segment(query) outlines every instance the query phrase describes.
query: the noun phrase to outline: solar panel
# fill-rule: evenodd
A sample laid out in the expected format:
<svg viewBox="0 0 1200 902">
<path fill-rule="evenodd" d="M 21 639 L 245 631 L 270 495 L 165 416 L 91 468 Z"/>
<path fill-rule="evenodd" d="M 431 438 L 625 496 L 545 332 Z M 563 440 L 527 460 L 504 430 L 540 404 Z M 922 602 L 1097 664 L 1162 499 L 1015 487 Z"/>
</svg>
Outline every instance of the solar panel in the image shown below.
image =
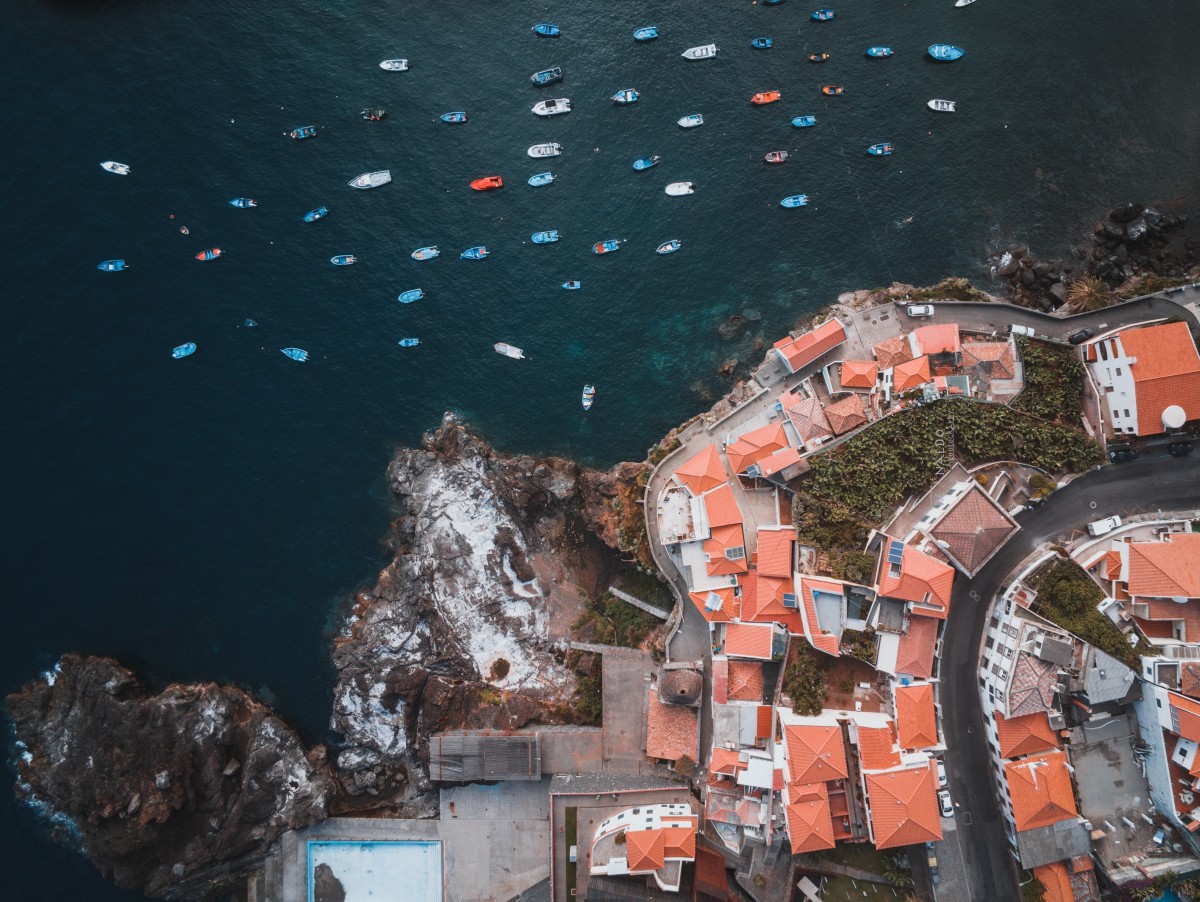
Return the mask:
<svg viewBox="0 0 1200 902">
<path fill-rule="evenodd" d="M 892 540 L 888 552 L 888 563 L 900 565 L 902 562 L 904 545 L 896 540 Z"/>
<path fill-rule="evenodd" d="M 797 599 L 795 593 L 784 593 L 782 599 L 783 605 L 788 608 L 793 608 L 797 607 Z"/>
<path fill-rule="evenodd" d="M 720 595 L 714 592 L 709 592 L 706 598 L 705 609 L 709 611 L 715 611 L 720 609 L 722 605 L 722 600 Z"/>
</svg>

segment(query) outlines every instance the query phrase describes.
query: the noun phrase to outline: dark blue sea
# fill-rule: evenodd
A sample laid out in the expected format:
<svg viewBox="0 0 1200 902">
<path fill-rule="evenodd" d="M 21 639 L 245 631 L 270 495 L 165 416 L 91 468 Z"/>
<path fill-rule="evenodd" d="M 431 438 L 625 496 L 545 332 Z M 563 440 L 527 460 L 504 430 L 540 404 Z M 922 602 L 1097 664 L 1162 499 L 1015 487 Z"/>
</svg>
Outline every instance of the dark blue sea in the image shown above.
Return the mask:
<svg viewBox="0 0 1200 902">
<path fill-rule="evenodd" d="M 631 458 L 723 393 L 722 361 L 757 361 L 756 339 L 771 340 L 844 290 L 963 274 L 985 282 L 987 253 L 1021 240 L 1043 256 L 1067 254 L 1106 207 L 1132 198 L 1189 213 L 1200 195 L 1200 69 L 1194 64 L 1200 9 L 1193 1 L 1057 3 L 987 0 L 956 10 L 952 0 L 845 0 L 834 23 L 810 23 L 814 2 L 765 7 L 740 0 L 633 2 L 192 2 L 12 0 L 0 36 L 4 131 L 0 147 L 5 270 L 0 317 L 5 528 L 0 550 L 6 600 L 0 643 L 0 692 L 12 691 L 70 650 L 116 656 L 157 686 L 168 681 L 231 680 L 270 700 L 311 741 L 325 741 L 332 680 L 326 646 L 345 594 L 378 570 L 391 511 L 383 477 L 389 457 L 453 409 L 504 451 L 565 453 L 600 467 Z M 0 791 L 4 899 L 126 900 L 77 855 L 50 843 L 42 820 Z M 570 96 L 576 112 L 545 122 L 529 112 L 537 99 Z M 372 192 L 347 188 L 350 177 L 388 167 L 394 183 Z M 527 76 L 550 64 L 564 67 L 566 83 L 538 92 Z M 962 61 L 940 65 L 923 54 L 936 41 L 966 48 Z M 733 342 L 719 340 L 717 326 L 750 310 L 750 330 Z M 566 149 L 547 166 L 526 157 L 527 146 L 550 140 Z M 722 49 L 713 61 L 683 61 L 684 48 L 713 41 Z M 504 176 L 504 189 L 480 195 L 467 183 L 490 173 Z M 638 104 L 616 109 L 607 98 L 624 86 L 641 91 Z M 597 258 L 590 245 L 608 237 L 628 240 L 621 252 Z M 417 264 L 408 254 L 425 243 L 443 248 L 440 260 Z M 695 195 L 672 199 L 662 188 L 676 179 L 695 182 Z M 578 400 L 585 381 L 598 385 L 596 406 L 585 416 Z M 552 187 L 531 189 L 525 179 L 548 167 L 559 177 Z M 458 251 L 482 243 L 492 251 L 484 262 L 459 261 Z M 531 232 L 555 228 L 564 236 L 557 245 L 533 246 Z M 495 355 L 497 340 L 525 348 L 526 362 Z M 779 209 L 782 196 L 804 192 L 813 200 L 805 209 Z M 659 41 L 635 45 L 633 28 L 656 23 Z M 778 88 L 782 102 L 754 109 L 750 95 Z M 954 116 L 926 110 L 934 96 L 958 101 Z M 705 126 L 684 132 L 675 121 L 691 111 L 705 115 Z M 558 22 L 561 39 L 536 38 L 531 24 Z M 283 133 L 316 124 L 319 138 L 298 144 Z M 866 146 L 890 140 L 897 150 L 890 158 L 867 157 Z M 104 159 L 131 164 L 128 178 L 102 172 Z M 661 166 L 636 174 L 633 159 L 661 154 Z M 893 59 L 866 59 L 869 44 L 894 46 Z M 120 256 L 130 269 L 101 274 L 95 264 Z M 377 68 L 388 57 L 411 59 L 404 74 Z M 419 286 L 426 298 L 402 307 L 396 294 Z M 360 109 L 386 106 L 384 122 L 362 122 Z M 785 166 L 764 166 L 764 152 L 788 149 Z M 679 237 L 683 251 L 658 258 L 655 246 Z M 294 364 L 279 348 L 305 347 L 312 360 Z M 437 121 L 446 110 L 467 110 L 465 126 Z M 194 340 L 196 355 L 173 361 L 172 347 Z M 301 214 L 323 203 L 332 213 L 308 225 Z M 202 264 L 192 255 L 215 245 L 225 256 Z M 789 120 L 814 113 L 817 127 L 796 131 Z M 355 253 L 358 265 L 336 269 L 328 258 Z M 822 97 L 824 83 L 844 84 L 844 97 Z M 257 209 L 230 208 L 235 196 L 255 197 Z M 775 38 L 767 52 L 749 48 L 758 34 Z M 824 67 L 806 62 L 818 50 L 833 56 Z"/>
</svg>

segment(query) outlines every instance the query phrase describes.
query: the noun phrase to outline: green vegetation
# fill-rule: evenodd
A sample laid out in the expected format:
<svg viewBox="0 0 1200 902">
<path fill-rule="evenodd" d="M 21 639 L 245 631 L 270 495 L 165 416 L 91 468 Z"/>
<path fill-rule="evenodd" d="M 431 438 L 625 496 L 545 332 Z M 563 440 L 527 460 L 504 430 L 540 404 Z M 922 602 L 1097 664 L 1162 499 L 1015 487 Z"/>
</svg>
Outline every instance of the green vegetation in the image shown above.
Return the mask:
<svg viewBox="0 0 1200 902">
<path fill-rule="evenodd" d="M 829 564 L 832 576 L 837 579 L 860 584 L 869 584 L 872 578 L 876 559 L 872 555 L 856 550 L 847 550 L 842 552 L 833 553 L 829 554 Z"/>
<path fill-rule="evenodd" d="M 578 682 L 575 702 L 571 711 L 572 717 L 576 723 L 583 725 L 598 725 L 602 718 L 603 709 L 601 680 L 591 676 L 581 676 Z"/>
<path fill-rule="evenodd" d="M 821 860 L 859 869 L 888 879 L 894 886 L 905 887 L 911 885 L 911 872 L 900 866 L 897 860 L 885 852 L 880 852 L 867 843 L 842 843 L 833 849 L 818 853 Z M 875 884 L 855 883 L 848 877 L 826 878 L 822 890 L 822 899 L 826 902 L 862 902 L 865 890 L 867 899 L 886 899 L 906 902 L 917 897 L 896 895 L 894 890 Z"/>
<path fill-rule="evenodd" d="M 1096 606 L 1104 597 L 1104 593 L 1079 566 L 1069 560 L 1059 560 L 1045 568 L 1035 577 L 1034 586 L 1038 593 L 1034 608 L 1035 612 L 1124 663 L 1136 671 L 1139 666 L 1138 649 L 1130 645 L 1124 635 Z"/>
<path fill-rule="evenodd" d="M 642 502 L 644 490 L 653 468 L 643 464 L 634 480 L 618 479 L 615 484 L 615 493 L 611 503 L 616 522 L 617 543 L 621 551 L 632 554 L 640 567 L 650 572 L 656 571 L 647 540 L 645 517 Z"/>
<path fill-rule="evenodd" d="M 629 594 L 654 606 L 664 611 L 670 611 L 674 605 L 674 599 L 667 585 L 655 574 L 639 569 L 635 570 L 629 569 L 623 573 L 616 582 L 617 587 Z"/>
<path fill-rule="evenodd" d="M 792 701 L 792 709 L 794 713 L 804 716 L 815 716 L 821 712 L 826 692 L 826 667 L 818 658 L 816 653 L 804 642 L 797 642 L 792 644 L 795 652 L 791 661 L 786 667 L 783 686 L 784 691 Z"/>
<path fill-rule="evenodd" d="M 1112 290 L 1102 279 L 1094 276 L 1088 276 L 1071 283 L 1068 288 L 1067 297 L 1067 305 L 1070 312 L 1075 314 L 1103 309 L 1115 302 L 1116 296 Z"/>
<path fill-rule="evenodd" d="M 877 642 L 873 631 L 863 632 L 847 628 L 843 630 L 840 642 L 840 650 L 843 655 L 847 655 L 863 661 L 874 667 L 877 655 Z"/>
<path fill-rule="evenodd" d="M 1044 498 L 1056 490 L 1057 486 L 1057 482 L 1040 473 L 1035 473 L 1027 480 L 1032 498 Z"/>
<path fill-rule="evenodd" d="M 966 278 L 947 278 L 933 286 L 912 290 L 908 295 L 909 301 L 914 303 L 943 300 L 953 300 L 973 302 L 986 302 L 993 299 L 987 294 L 976 288 Z"/>
<path fill-rule="evenodd" d="M 652 467 L 657 465 L 671 453 L 680 447 L 681 443 L 678 437 L 673 437 L 670 441 L 652 446 L 647 453 L 647 461 Z"/>
<path fill-rule="evenodd" d="M 1178 277 L 1166 277 L 1150 274 L 1144 274 L 1128 282 L 1117 291 L 1118 296 L 1125 299 L 1147 295 L 1162 291 L 1168 288 L 1189 284 L 1197 280 L 1194 271 L 1192 275 L 1186 275 Z"/>
<path fill-rule="evenodd" d="M 1083 366 L 1073 350 L 1037 341 L 1032 341 L 1022 336 L 1017 339 L 1021 358 L 1024 363 L 1026 386 L 1012 404 L 1013 408 L 1043 419 L 1071 426 L 1079 424 L 1082 414 L 1082 399 L 1085 375 Z"/>
<path fill-rule="evenodd" d="M 1045 887 L 1038 878 L 1034 876 L 1029 872 L 1023 871 L 1021 875 L 1020 885 L 1021 891 L 1021 902 L 1044 902 L 1045 891 Z"/>
<path fill-rule="evenodd" d="M 598 644 L 623 646 L 637 649 L 661 622 L 649 614 L 615 597 L 606 591 L 598 601 L 590 598 L 586 600 L 584 612 L 573 626 L 574 634 L 587 636 L 586 640 Z"/>
</svg>

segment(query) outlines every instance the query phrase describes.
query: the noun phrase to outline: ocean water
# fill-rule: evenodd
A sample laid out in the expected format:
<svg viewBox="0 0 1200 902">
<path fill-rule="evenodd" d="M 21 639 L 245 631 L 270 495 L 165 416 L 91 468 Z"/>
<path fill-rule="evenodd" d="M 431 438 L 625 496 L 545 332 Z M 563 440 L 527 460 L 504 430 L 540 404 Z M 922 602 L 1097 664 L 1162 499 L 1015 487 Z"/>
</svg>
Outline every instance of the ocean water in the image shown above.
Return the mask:
<svg viewBox="0 0 1200 902">
<path fill-rule="evenodd" d="M 725 391 L 716 369 L 726 359 L 757 362 L 756 339 L 769 341 L 843 290 L 958 275 L 986 279 L 985 255 L 1004 241 L 1023 240 L 1043 255 L 1066 254 L 1108 205 L 1134 198 L 1186 213 L 1200 192 L 1200 74 L 1193 62 L 1200 10 L 1192 1 L 1069 4 L 983 0 L 961 11 L 949 0 L 851 0 L 830 24 L 807 21 L 814 3 L 688 2 L 289 3 L 14 0 L 0 38 L 6 134 L 0 149 L 7 270 L 0 319 L 6 517 L 0 551 L 7 596 L 0 688 L 10 692 L 70 649 L 118 657 L 156 686 L 171 680 L 231 680 L 269 699 L 311 741 L 326 740 L 331 679 L 326 645 L 344 594 L 376 573 L 390 516 L 384 473 L 389 457 L 453 409 L 504 450 L 565 453 L 599 466 L 632 457 Z M 124 899 L 80 857 L 49 842 L 42 820 L 0 791 L 7 899 Z M 576 112 L 545 122 L 529 113 L 534 101 L 569 96 Z M 345 187 L 355 174 L 389 167 L 394 184 L 367 193 Z M 934 41 L 965 47 L 963 61 L 938 65 L 923 54 Z M 538 92 L 527 76 L 551 64 L 564 67 L 566 82 Z M 754 319 L 744 336 L 725 343 L 716 327 L 746 310 Z M 566 151 L 547 165 L 526 157 L 526 146 L 553 139 Z M 722 48 L 717 60 L 688 63 L 679 52 L 712 40 Z M 624 86 L 643 92 L 639 104 L 614 109 L 607 97 Z M 516 362 L 492 353 L 496 340 L 521 345 L 530 359 Z M 596 258 L 590 245 L 608 237 L 628 239 L 621 252 Z M 445 253 L 431 264 L 410 260 L 410 250 L 435 242 Z M 550 19 L 564 28 L 560 40 L 536 38 L 529 26 Z M 469 180 L 501 173 L 502 191 L 472 193 Z M 933 96 L 957 100 L 959 113 L 939 116 L 924 107 Z M 559 176 L 553 187 L 530 189 L 525 178 L 548 167 Z M 598 385 L 597 405 L 584 416 L 578 397 L 585 381 Z M 480 243 L 493 251 L 486 262 L 459 261 L 457 252 Z M 400 55 L 412 61 L 409 73 L 384 73 L 376 63 Z M 94 265 L 114 256 L 129 261 L 127 273 L 99 274 Z M 867 60 L 864 48 L 884 42 L 897 50 L 891 60 Z M 754 109 L 750 94 L 778 88 L 782 102 Z M 635 45 L 631 30 L 657 23 L 660 40 Z M 311 123 L 321 137 L 297 144 L 283 133 Z M 694 196 L 667 198 L 664 184 L 693 180 Z M 194 357 L 174 362 L 169 349 L 188 340 L 200 345 Z M 812 206 L 782 211 L 778 199 L 803 191 Z M 532 231 L 561 230 L 558 245 L 532 246 Z M 98 169 L 108 158 L 132 164 L 124 179 Z M 313 355 L 301 366 L 277 350 L 295 344 Z M 684 132 L 675 120 L 698 110 L 707 124 Z M 629 164 L 653 152 L 664 162 L 639 174 Z M 358 119 L 369 104 L 389 109 L 381 124 Z M 893 157 L 868 158 L 866 146 L 892 141 Z M 450 127 L 436 116 L 460 108 L 471 121 Z M 331 216 L 309 225 L 300 216 L 323 202 Z M 426 299 L 403 307 L 395 295 L 418 286 Z M 664 259 L 653 248 L 678 237 L 684 250 Z M 786 165 L 765 167 L 763 153 L 788 149 Z M 192 254 L 216 245 L 226 256 L 199 264 Z M 335 253 L 357 254 L 356 267 L 330 267 Z M 812 113 L 819 125 L 795 131 L 790 118 Z M 234 196 L 256 197 L 256 210 L 228 207 Z M 748 47 L 757 34 L 775 38 L 771 51 Z M 847 86 L 839 99 L 818 93 L 826 82 Z M 824 67 L 805 61 L 816 50 L 833 55 Z"/>
</svg>

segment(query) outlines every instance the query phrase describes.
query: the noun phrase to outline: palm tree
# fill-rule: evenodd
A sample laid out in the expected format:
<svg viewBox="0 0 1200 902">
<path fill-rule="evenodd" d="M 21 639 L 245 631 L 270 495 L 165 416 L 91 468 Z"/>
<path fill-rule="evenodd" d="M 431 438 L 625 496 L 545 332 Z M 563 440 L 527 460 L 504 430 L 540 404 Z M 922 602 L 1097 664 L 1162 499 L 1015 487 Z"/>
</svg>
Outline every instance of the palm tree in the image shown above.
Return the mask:
<svg viewBox="0 0 1200 902">
<path fill-rule="evenodd" d="M 1071 313 L 1078 313 L 1102 309 L 1110 305 L 1114 299 L 1113 291 L 1099 277 L 1089 276 L 1072 283 L 1068 289 L 1067 302 Z"/>
</svg>

